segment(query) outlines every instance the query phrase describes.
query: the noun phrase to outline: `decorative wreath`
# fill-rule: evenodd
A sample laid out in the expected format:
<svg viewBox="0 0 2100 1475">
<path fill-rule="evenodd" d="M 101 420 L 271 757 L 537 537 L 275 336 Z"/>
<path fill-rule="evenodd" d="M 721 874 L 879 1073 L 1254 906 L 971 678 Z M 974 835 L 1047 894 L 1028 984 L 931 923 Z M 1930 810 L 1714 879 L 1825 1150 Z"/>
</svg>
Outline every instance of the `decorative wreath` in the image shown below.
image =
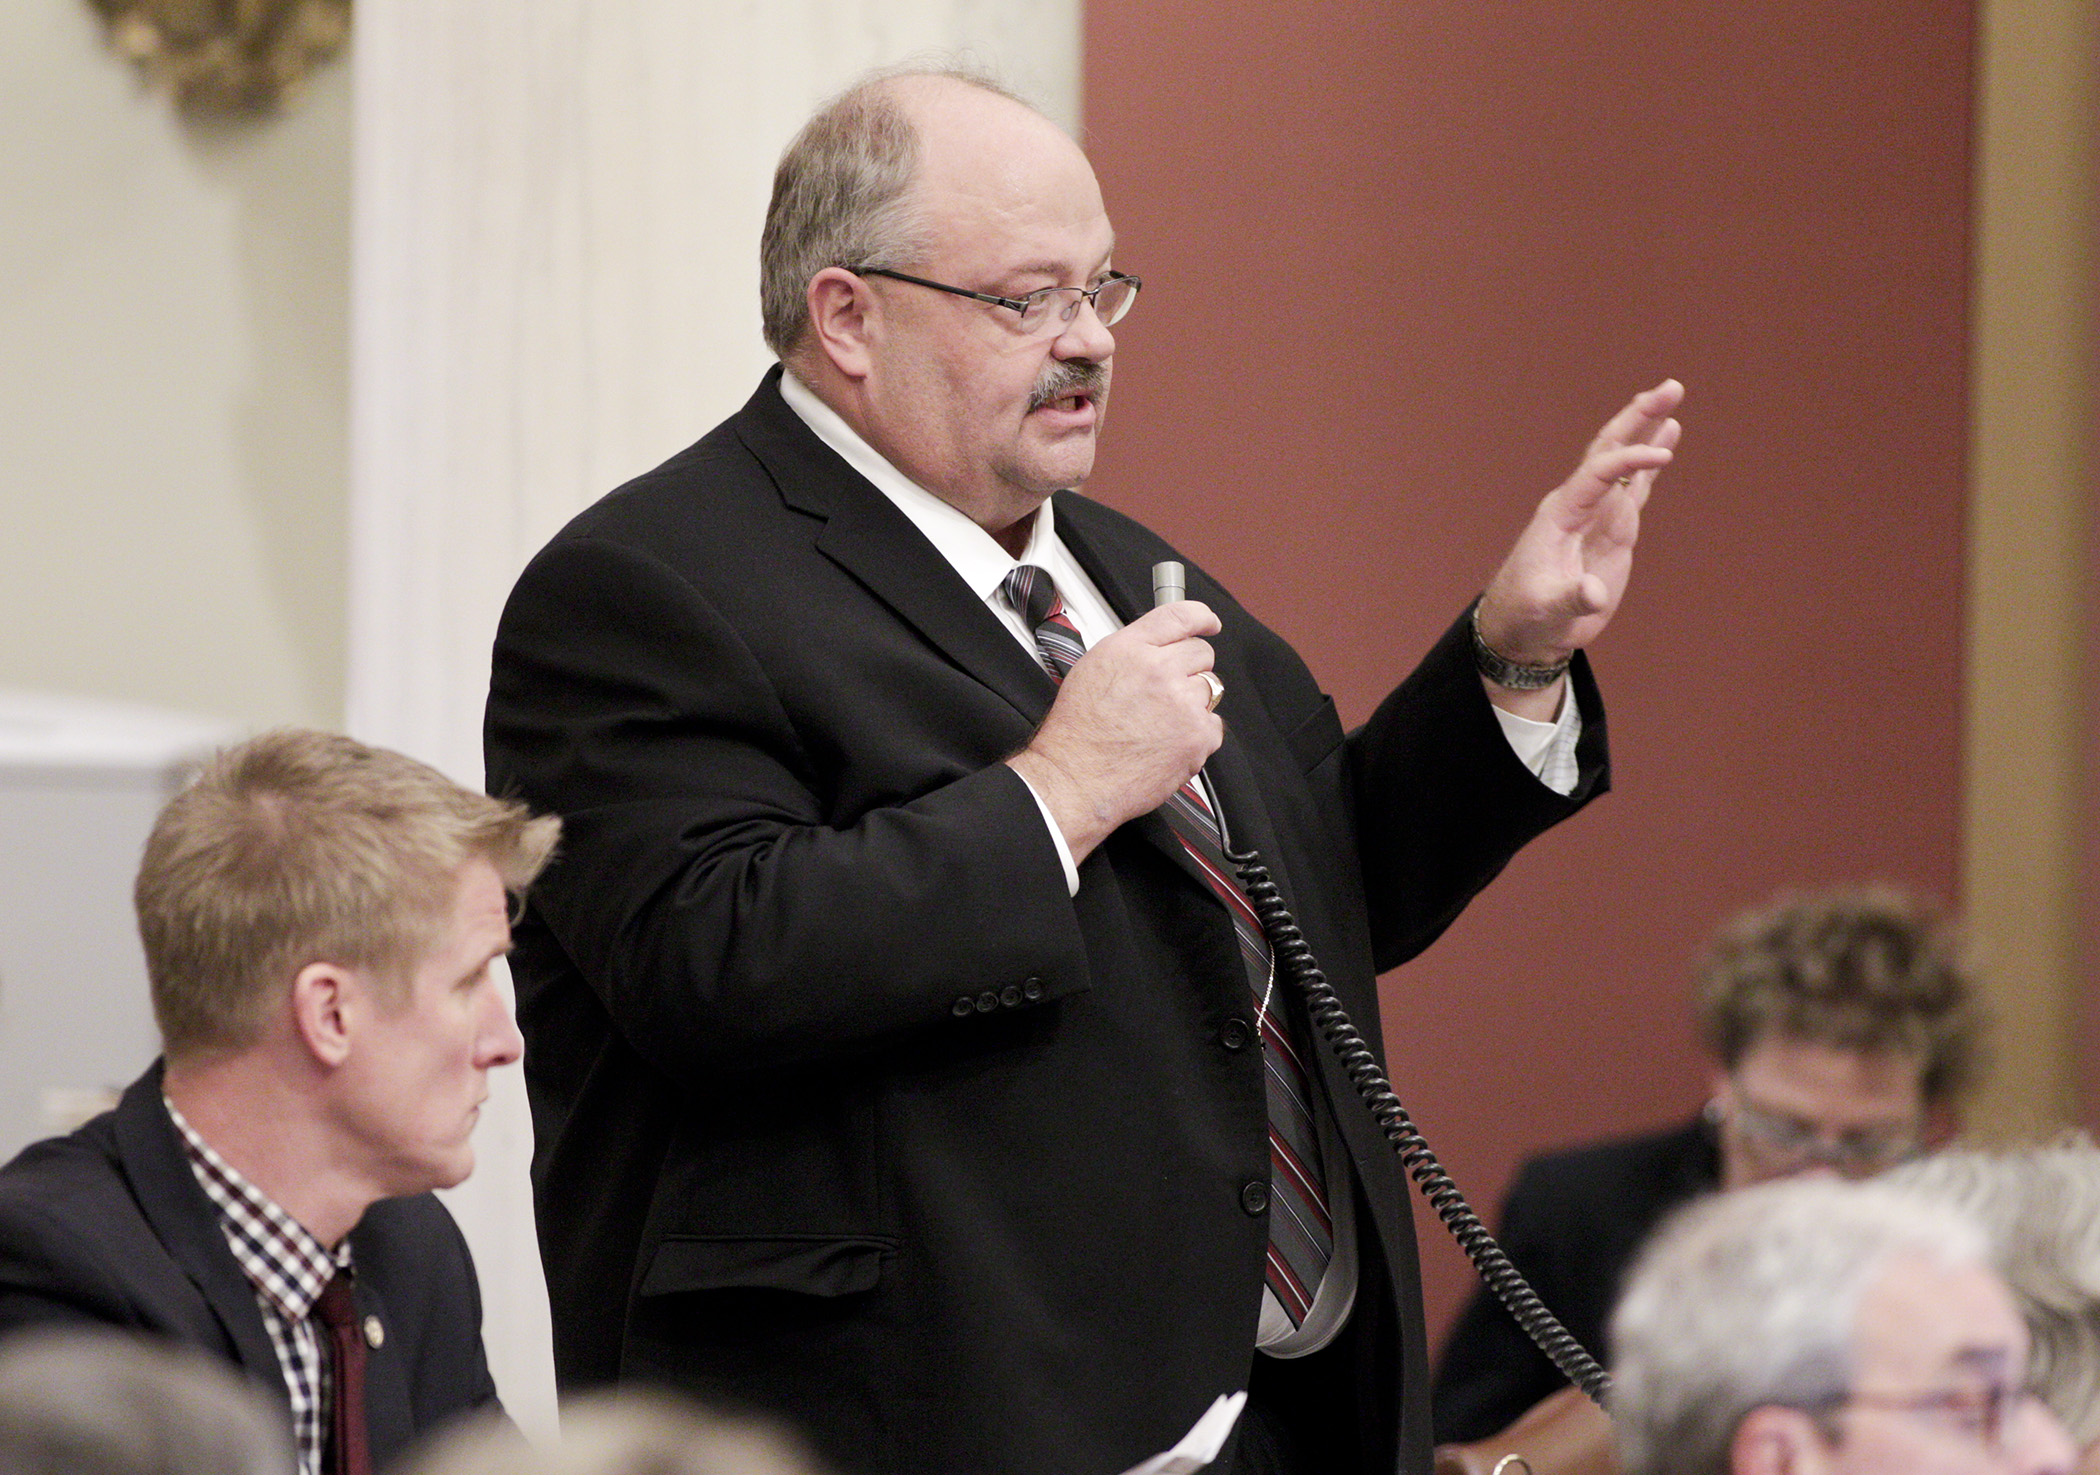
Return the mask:
<svg viewBox="0 0 2100 1475">
<path fill-rule="evenodd" d="M 342 48 L 349 32 L 351 0 L 88 0 L 106 22 L 113 46 L 136 61 L 151 82 L 168 90 L 184 110 L 200 115 L 263 114 L 277 111 L 304 77 Z"/>
</svg>

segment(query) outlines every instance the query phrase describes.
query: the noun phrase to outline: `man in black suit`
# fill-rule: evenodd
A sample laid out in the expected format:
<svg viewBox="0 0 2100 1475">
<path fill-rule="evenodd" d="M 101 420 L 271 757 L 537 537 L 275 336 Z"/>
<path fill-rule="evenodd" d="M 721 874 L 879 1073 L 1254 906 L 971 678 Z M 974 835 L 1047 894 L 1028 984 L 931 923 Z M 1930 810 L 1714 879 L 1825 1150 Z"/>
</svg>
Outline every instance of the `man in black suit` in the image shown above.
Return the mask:
<svg viewBox="0 0 2100 1475">
<path fill-rule="evenodd" d="M 1423 948 L 1523 842 L 1603 788 L 1603 719 L 1576 650 L 1605 625 L 1623 589 L 1639 507 L 1677 436 L 1674 383 L 1637 397 L 1542 508 L 1478 608 L 1354 736 L 1293 653 L 1200 571 L 1155 610 L 1150 569 L 1174 552 L 1146 530 L 1072 491 L 1090 472 L 1119 318 L 1139 285 L 1110 267 L 1113 234 L 1085 156 L 1046 119 L 998 90 L 950 73 L 876 78 L 819 112 L 781 160 L 761 256 L 767 339 L 783 359 L 739 415 L 573 521 L 520 577 L 497 636 L 488 720 L 489 786 L 565 816 L 565 848 L 521 921 L 516 969 L 537 1139 L 537 1198 L 563 1384 L 655 1379 L 787 1417 L 854 1469 L 1108 1474 L 1171 1444 L 1220 1393 L 1251 1389 L 1230 1461 L 1240 1470 L 1427 1468 L 1426 1366 L 1412 1232 L 1394 1158 L 1305 1020 L 1218 854 L 1217 818 L 1265 856 L 1342 1000 L 1377 1040 L 1375 973 Z"/>
<path fill-rule="evenodd" d="M 414 760 L 328 734 L 281 729 L 222 753 L 164 809 L 146 845 L 136 888 L 140 928 L 165 1055 L 107 1112 L 71 1135 L 34 1144 L 0 1171 L 0 1328 L 66 1320 L 103 1323 L 202 1347 L 240 1368 L 283 1409 L 306 1475 L 363 1475 L 445 1417 L 496 1401 L 480 1340 L 480 1297 L 464 1240 L 430 1190 L 462 1182 L 474 1163 L 470 1139 L 490 1068 L 517 1060 L 522 1045 L 489 969 L 509 948 L 508 893 L 522 892 L 549 854 L 559 823 L 465 790 Z"/>
</svg>

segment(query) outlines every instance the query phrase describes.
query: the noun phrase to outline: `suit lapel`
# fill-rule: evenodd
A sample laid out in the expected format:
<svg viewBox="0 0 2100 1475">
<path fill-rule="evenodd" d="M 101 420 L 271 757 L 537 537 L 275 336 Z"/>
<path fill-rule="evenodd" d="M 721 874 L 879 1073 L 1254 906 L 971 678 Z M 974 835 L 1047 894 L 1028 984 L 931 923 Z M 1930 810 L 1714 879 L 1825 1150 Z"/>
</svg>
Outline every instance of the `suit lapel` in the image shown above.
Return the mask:
<svg viewBox="0 0 2100 1475">
<path fill-rule="evenodd" d="M 735 420 L 738 437 L 767 470 L 785 504 L 819 521 L 814 545 L 961 669 L 1008 701 L 1032 725 L 1040 723 L 1056 694 L 1056 684 L 901 511 L 816 437 L 779 395 L 777 365 Z M 1150 572 L 1139 550 L 1113 548 L 1113 534 L 1086 515 L 1090 504 L 1067 495 L 1058 501 L 1058 534 L 1121 620 L 1128 623 L 1150 608 Z M 1241 817 L 1234 798 L 1256 792 L 1250 769 L 1229 730 L 1224 745 L 1209 767 L 1231 819 Z M 1157 810 L 1131 821 L 1129 826 L 1169 858 L 1214 900 L 1216 892 Z"/>
<path fill-rule="evenodd" d="M 219 1226 L 217 1210 L 196 1180 L 162 1099 L 162 1066 L 158 1063 L 126 1091 L 115 1112 L 114 1127 L 121 1164 L 139 1205 L 161 1243 L 189 1277 L 218 1319 L 244 1370 L 288 1403 L 281 1367 L 264 1325 L 253 1287 L 233 1257 Z"/>
<path fill-rule="evenodd" d="M 779 395 L 777 366 L 736 420 L 738 436 L 767 469 L 786 504 L 820 521 L 814 545 L 953 663 L 1004 698 L 1032 724 L 1039 723 L 1055 697 L 1056 685 L 903 513 L 816 437 Z"/>
<path fill-rule="evenodd" d="M 1137 582 L 1144 556 L 1136 550 L 1114 549 L 1112 531 L 1087 517 L 1095 505 L 1066 492 L 1056 500 L 1056 530 L 1058 536 L 1124 623 L 1130 623 L 1151 609 L 1150 565 L 1143 565 L 1143 586 Z"/>
</svg>

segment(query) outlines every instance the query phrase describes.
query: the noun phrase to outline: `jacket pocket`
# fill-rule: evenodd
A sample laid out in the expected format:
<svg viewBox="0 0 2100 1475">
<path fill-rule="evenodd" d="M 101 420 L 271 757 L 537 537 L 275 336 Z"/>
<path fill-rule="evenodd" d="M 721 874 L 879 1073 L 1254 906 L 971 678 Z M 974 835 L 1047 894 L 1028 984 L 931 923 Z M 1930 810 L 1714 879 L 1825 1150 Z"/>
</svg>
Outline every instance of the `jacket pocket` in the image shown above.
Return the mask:
<svg viewBox="0 0 2100 1475">
<path fill-rule="evenodd" d="M 671 1236 L 659 1242 L 639 1287 L 643 1297 L 687 1292 L 735 1288 L 773 1289 L 817 1297 L 841 1297 L 872 1289 L 879 1280 L 884 1259 L 897 1249 L 896 1240 L 884 1237 L 800 1235 L 763 1236 Z"/>
<path fill-rule="evenodd" d="M 1303 771 L 1309 774 L 1343 744 L 1344 733 L 1333 697 L 1323 695 L 1319 705 L 1289 734 L 1288 742 Z"/>
</svg>

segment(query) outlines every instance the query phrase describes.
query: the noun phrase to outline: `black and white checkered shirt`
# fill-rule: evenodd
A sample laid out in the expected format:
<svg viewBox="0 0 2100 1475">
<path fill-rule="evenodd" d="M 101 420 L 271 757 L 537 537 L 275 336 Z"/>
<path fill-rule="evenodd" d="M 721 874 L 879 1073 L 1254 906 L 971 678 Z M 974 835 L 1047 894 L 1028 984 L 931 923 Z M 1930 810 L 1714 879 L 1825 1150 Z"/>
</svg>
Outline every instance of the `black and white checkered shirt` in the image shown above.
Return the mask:
<svg viewBox="0 0 2100 1475">
<path fill-rule="evenodd" d="M 322 1475 L 329 1434 L 333 1391 L 327 1337 L 311 1314 L 315 1302 L 337 1271 L 351 1268 L 348 1240 L 333 1253 L 220 1157 L 192 1128 L 171 1101 L 165 1102 L 198 1182 L 220 1211 L 219 1223 L 234 1257 L 253 1286 L 262 1317 L 281 1366 L 289 1398 L 302 1475 Z"/>
</svg>

